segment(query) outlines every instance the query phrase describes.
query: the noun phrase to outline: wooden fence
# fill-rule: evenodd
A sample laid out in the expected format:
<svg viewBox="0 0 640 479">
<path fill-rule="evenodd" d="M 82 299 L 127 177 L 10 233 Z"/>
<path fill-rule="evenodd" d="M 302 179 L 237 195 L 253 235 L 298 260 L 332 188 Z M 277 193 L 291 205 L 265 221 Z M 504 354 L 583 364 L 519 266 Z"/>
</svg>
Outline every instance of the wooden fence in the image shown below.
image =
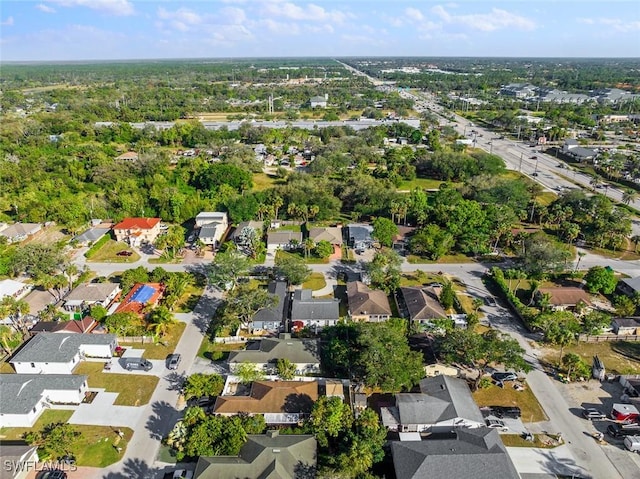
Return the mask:
<svg viewBox="0 0 640 479">
<path fill-rule="evenodd" d="M 640 335 L 616 335 L 612 334 L 608 335 L 601 335 L 591 336 L 582 334 L 578 336 L 578 341 L 591 343 L 598 342 L 624 341 L 635 342 L 640 341 Z"/>
<path fill-rule="evenodd" d="M 146 344 L 155 343 L 156 341 L 154 336 L 126 336 L 124 337 L 118 337 L 117 339 L 118 343 L 137 343 Z"/>
</svg>

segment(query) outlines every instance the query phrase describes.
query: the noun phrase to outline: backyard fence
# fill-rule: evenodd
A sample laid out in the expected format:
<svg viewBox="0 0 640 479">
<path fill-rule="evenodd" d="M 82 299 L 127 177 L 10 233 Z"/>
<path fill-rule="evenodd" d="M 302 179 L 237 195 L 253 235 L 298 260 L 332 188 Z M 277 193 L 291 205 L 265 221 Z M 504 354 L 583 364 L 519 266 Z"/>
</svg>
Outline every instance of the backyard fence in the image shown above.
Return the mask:
<svg viewBox="0 0 640 479">
<path fill-rule="evenodd" d="M 214 340 L 215 343 L 224 343 L 222 344 L 231 343 L 242 343 L 247 341 L 248 339 L 247 337 L 239 336 L 229 336 L 225 337 L 215 337 Z"/>
<path fill-rule="evenodd" d="M 155 336 L 125 336 L 123 337 L 118 337 L 117 339 L 118 343 L 135 343 L 148 344 L 157 342 Z"/>
<path fill-rule="evenodd" d="M 582 334 L 578 336 L 578 341 L 591 343 L 598 342 L 624 341 L 635 342 L 640 341 L 640 335 L 596 335 L 594 336 Z"/>
</svg>

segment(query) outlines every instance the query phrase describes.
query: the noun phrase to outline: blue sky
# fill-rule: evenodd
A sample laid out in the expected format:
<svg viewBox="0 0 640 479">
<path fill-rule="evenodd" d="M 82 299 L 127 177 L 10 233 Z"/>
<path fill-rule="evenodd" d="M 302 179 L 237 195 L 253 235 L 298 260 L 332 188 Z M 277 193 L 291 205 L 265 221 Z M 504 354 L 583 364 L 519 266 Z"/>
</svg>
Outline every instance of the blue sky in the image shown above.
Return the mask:
<svg viewBox="0 0 640 479">
<path fill-rule="evenodd" d="M 548 0 L 487 2 L 479 0 L 465 0 L 456 2 L 388 0 L 210 0 L 206 1 L 64 0 L 10 1 L 2 0 L 0 4 L 0 61 L 91 60 L 163 58 L 317 56 L 485 56 L 534 57 L 640 57 L 640 0 Z"/>
</svg>

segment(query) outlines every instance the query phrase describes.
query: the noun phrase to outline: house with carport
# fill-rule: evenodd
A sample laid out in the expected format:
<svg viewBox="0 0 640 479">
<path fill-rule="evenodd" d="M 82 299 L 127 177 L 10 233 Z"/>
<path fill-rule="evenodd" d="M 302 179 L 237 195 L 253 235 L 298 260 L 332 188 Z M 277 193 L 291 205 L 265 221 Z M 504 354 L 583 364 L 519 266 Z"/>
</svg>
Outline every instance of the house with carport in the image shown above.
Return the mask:
<svg viewBox="0 0 640 479">
<path fill-rule="evenodd" d="M 85 358 L 111 359 L 117 345 L 116 334 L 85 334 L 63 333 L 43 332 L 37 334 L 28 341 L 9 361 L 17 373 L 22 374 L 71 374 L 76 366 Z"/>
<path fill-rule="evenodd" d="M 87 387 L 87 376 L 67 374 L 0 374 L 0 427 L 32 427 L 44 409 L 54 404 L 79 404 L 83 401 Z"/>
</svg>

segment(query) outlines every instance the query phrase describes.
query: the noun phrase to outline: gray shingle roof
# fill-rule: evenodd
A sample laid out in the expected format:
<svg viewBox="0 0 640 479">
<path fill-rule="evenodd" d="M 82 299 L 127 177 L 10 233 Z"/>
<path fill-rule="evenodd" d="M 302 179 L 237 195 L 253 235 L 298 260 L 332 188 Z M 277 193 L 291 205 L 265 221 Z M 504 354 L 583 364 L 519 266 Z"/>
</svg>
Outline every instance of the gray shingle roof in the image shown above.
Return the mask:
<svg viewBox="0 0 640 479">
<path fill-rule="evenodd" d="M 264 322 L 281 322 L 284 317 L 284 307 L 286 302 L 287 288 L 286 282 L 280 281 L 271 281 L 268 286 L 268 291 L 277 298 L 277 302 L 273 307 L 260 310 L 256 313 L 252 319 L 253 323 Z"/>
<path fill-rule="evenodd" d="M 80 243 L 95 242 L 110 231 L 112 229 L 109 227 L 94 227 L 89 229 L 81 234 L 74 237 L 73 240 Z"/>
<path fill-rule="evenodd" d="M 316 455 L 317 442 L 312 435 L 279 435 L 275 432 L 271 434 L 247 436 L 247 442 L 242 446 L 239 456 L 200 457 L 195 470 L 194 479 L 236 479 L 240 478 L 281 479 L 311 479 L 315 477 Z"/>
<path fill-rule="evenodd" d="M 278 231 L 274 232 L 269 232 L 267 236 L 267 245 L 283 245 L 291 243 L 294 240 L 298 242 L 298 244 L 302 244 L 302 232 L 298 231 Z"/>
<path fill-rule="evenodd" d="M 349 238 L 353 241 L 372 241 L 373 226 L 366 224 L 349 224 L 347 227 L 347 233 Z"/>
<path fill-rule="evenodd" d="M 519 479 L 519 475 L 507 453 L 496 430 L 484 428 L 476 429 L 458 429 L 456 439 L 429 439 L 421 441 L 392 442 L 391 447 L 396 475 L 397 479 L 439 478 L 456 479 L 467 479 L 471 477 L 475 479 Z"/>
<path fill-rule="evenodd" d="M 303 290 L 295 290 L 292 303 L 291 316 L 291 320 L 337 320 L 339 317 L 339 300 L 332 298 L 312 298 L 312 294 L 311 290 Z"/>
<path fill-rule="evenodd" d="M 114 291 L 119 289 L 119 285 L 114 283 L 90 283 L 81 285 L 72 290 L 65 299 L 66 302 L 73 301 L 82 301 L 93 302 L 97 301 L 101 302 L 106 300 Z"/>
<path fill-rule="evenodd" d="M 82 345 L 106 345 L 116 343 L 116 335 L 112 334 L 72 334 L 43 332 L 33 337 L 10 361 L 12 363 L 42 362 L 57 363 L 68 363 L 76 354 Z"/>
<path fill-rule="evenodd" d="M 3 392 L 0 395 L 0 414 L 25 414 L 32 410 L 41 398 L 45 390 L 78 390 L 85 382 L 88 376 L 77 375 L 55 374 L 0 374 L 0 390 Z"/>
<path fill-rule="evenodd" d="M 638 277 L 622 279 L 621 282 L 634 291 L 640 291 L 640 276 L 636 276 Z"/>
<path fill-rule="evenodd" d="M 473 399 L 468 385 L 465 380 L 444 375 L 440 375 L 433 377 L 425 378 L 419 382 L 420 392 L 439 399 L 451 403 L 455 417 L 461 417 L 478 422 L 483 423 L 484 419 L 477 405 Z"/>
<path fill-rule="evenodd" d="M 248 344 L 246 350 L 236 351 L 231 352 L 228 359 L 229 363 L 240 363 L 246 361 L 259 364 L 278 361 L 276 360 L 286 358 L 294 363 L 301 364 L 320 363 L 319 341 L 311 339 L 293 339 L 265 338 Z"/>
</svg>

